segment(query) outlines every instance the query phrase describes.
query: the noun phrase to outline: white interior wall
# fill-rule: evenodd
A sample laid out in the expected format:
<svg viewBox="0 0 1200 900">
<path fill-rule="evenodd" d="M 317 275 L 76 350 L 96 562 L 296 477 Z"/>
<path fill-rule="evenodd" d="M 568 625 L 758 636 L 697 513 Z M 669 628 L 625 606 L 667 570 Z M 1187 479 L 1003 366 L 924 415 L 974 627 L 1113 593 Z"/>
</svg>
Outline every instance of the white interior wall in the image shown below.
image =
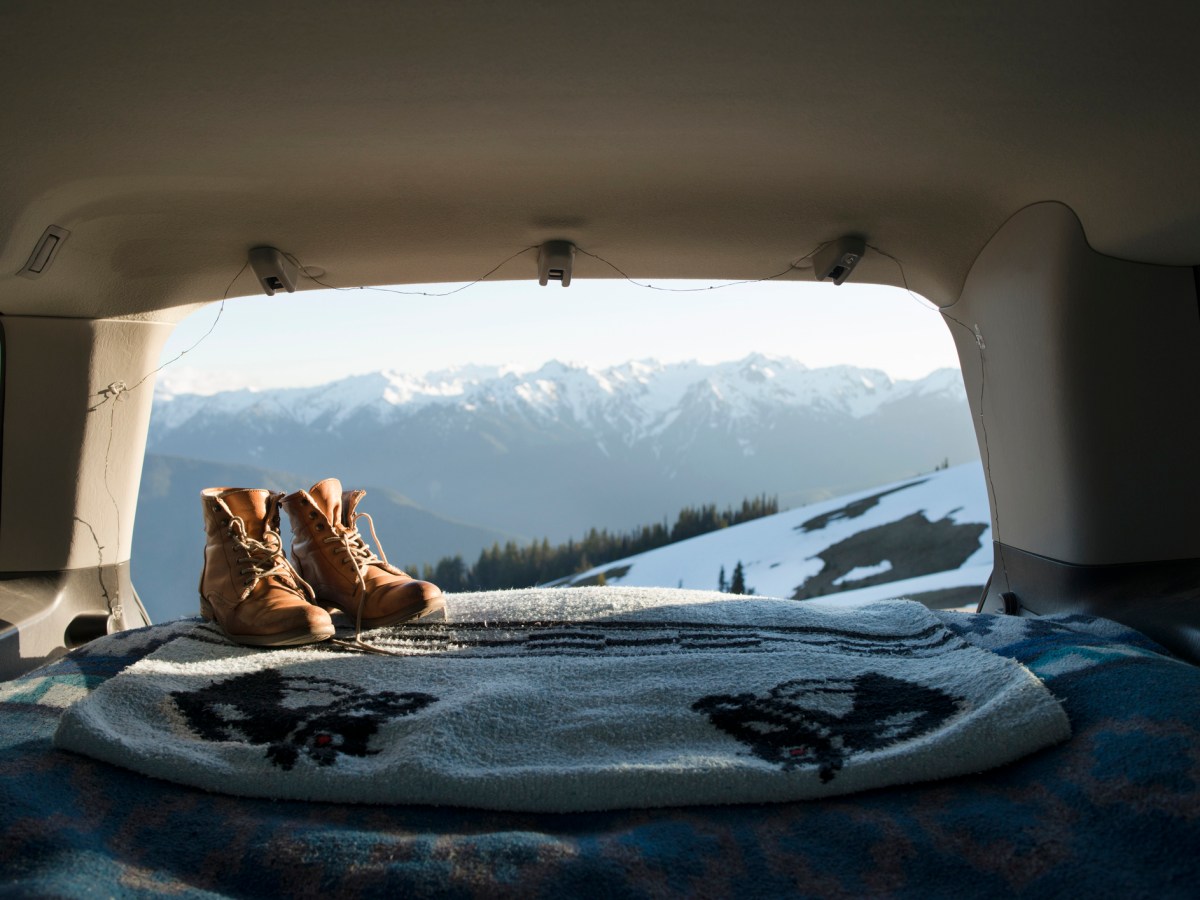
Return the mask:
<svg viewBox="0 0 1200 900">
<path fill-rule="evenodd" d="M 1062 204 L 1044 203 L 1025 208 L 1009 219 L 982 251 L 970 271 L 960 300 L 944 311 L 971 329 L 978 325 L 985 345 L 982 354 L 969 330 L 952 323 L 984 462 L 988 469 L 995 539 L 1007 545 L 1065 563 L 1094 565 L 1200 558 L 1200 477 L 1195 454 L 1200 441 L 1200 317 L 1193 269 L 1124 262 L 1093 252 L 1074 213 Z"/>
<path fill-rule="evenodd" d="M 4 330 L 3 492 L 0 496 L 0 572 L 54 571 L 113 564 L 129 560 L 137 496 L 153 393 L 153 377 L 117 399 L 105 399 L 104 390 L 117 381 L 132 386 L 157 365 L 162 346 L 174 325 L 162 322 L 5 316 L 1 320 Z M 97 538 L 78 520 L 90 524 Z"/>
</svg>

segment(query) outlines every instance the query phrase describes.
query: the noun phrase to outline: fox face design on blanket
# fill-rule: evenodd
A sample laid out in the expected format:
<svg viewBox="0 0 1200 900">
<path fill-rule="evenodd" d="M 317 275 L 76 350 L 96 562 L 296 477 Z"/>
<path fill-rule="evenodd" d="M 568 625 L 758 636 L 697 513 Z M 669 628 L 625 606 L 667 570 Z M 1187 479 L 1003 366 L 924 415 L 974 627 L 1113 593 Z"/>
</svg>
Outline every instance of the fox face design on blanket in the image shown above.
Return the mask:
<svg viewBox="0 0 1200 900">
<path fill-rule="evenodd" d="M 816 764 L 822 783 L 831 781 L 850 756 L 919 737 L 941 726 L 966 706 L 966 701 L 938 689 L 876 673 L 865 673 L 852 679 L 795 679 L 780 684 L 762 694 L 711 695 L 699 699 L 691 708 L 707 715 L 713 725 L 749 746 L 755 756 L 789 770 Z"/>
<path fill-rule="evenodd" d="M 170 696 L 192 730 L 203 739 L 216 742 L 237 741 L 266 745 L 266 758 L 286 771 L 292 769 L 302 752 L 322 767 L 334 764 L 340 754 L 361 757 L 378 753 L 367 746 L 383 722 L 416 713 L 438 700 L 428 693 L 382 691 L 371 693 L 350 684 L 324 678 L 295 674 L 285 675 L 272 667 L 211 684 L 196 691 L 175 691 Z"/>
</svg>

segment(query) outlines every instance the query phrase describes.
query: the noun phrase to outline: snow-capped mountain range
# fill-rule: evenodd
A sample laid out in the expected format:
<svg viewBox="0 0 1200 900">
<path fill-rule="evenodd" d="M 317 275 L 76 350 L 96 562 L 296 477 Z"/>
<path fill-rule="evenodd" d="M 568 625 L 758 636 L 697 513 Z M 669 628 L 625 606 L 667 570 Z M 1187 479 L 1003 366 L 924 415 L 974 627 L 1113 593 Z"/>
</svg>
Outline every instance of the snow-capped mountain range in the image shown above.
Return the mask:
<svg viewBox="0 0 1200 900">
<path fill-rule="evenodd" d="M 777 405 L 819 409 L 860 418 L 907 396 L 941 394 L 965 400 L 960 372 L 946 367 L 914 381 L 893 381 L 884 371 L 846 366 L 813 369 L 791 359 L 753 354 L 739 361 L 708 365 L 692 362 L 665 364 L 652 360 L 634 361 L 602 370 L 552 360 L 533 372 L 506 372 L 497 367 L 464 366 L 418 376 L 390 370 L 351 376 L 321 386 L 260 391 L 247 389 L 208 395 L 174 393 L 168 380 L 155 391 L 161 414 L 156 424 L 165 429 L 175 428 L 200 412 L 234 415 L 250 410 L 276 411 L 302 423 L 335 426 L 366 410 L 382 420 L 433 406 L 456 406 L 469 411 L 485 406 L 614 427 L 625 431 L 630 442 L 664 431 L 688 402 L 703 398 L 725 406 L 733 419 L 752 418 Z"/>
<path fill-rule="evenodd" d="M 928 470 L 941 461 L 958 462 L 975 456 L 975 443 L 960 373 L 945 368 L 916 381 L 895 381 L 882 371 L 845 366 L 813 369 L 793 360 L 754 355 L 721 364 L 636 361 L 600 370 L 553 361 L 530 373 L 469 366 L 418 376 L 389 371 L 357 375 L 315 387 L 229 391 L 206 396 L 173 392 L 169 380 L 158 387 L 149 440 L 150 451 L 229 463 L 245 463 L 321 477 L 329 474 L 395 489 L 429 509 L 486 527 L 537 537 L 565 538 L 591 527 L 627 527 L 674 514 L 681 506 L 705 502 L 734 503 L 753 493 L 779 494 L 784 506 Z"/>
</svg>

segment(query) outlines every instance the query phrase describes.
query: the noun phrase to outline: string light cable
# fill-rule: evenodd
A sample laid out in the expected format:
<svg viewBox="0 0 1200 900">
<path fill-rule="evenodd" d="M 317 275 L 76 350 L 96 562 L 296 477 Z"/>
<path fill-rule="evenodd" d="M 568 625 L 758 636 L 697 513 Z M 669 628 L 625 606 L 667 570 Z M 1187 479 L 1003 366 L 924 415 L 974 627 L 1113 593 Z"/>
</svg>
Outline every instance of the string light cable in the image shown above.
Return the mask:
<svg viewBox="0 0 1200 900">
<path fill-rule="evenodd" d="M 229 282 L 221 296 L 216 314 L 208 329 L 194 342 L 175 356 L 147 372 L 131 384 L 118 379 L 96 393 L 98 400 L 86 409 L 89 414 L 98 412 L 107 405 L 110 410 L 104 468 L 104 486 L 114 510 L 117 538 L 116 556 L 120 557 L 121 508 L 111 489 L 109 475 L 117 404 L 160 372 L 177 363 L 207 341 L 221 321 L 229 295 L 250 264 L 247 259 Z M 692 287 L 669 287 L 637 280 L 607 258 L 576 245 L 576 251 L 610 268 L 622 279 L 639 288 L 670 293 L 696 293 L 779 280 L 798 270 L 811 269 L 813 257 L 831 242 L 826 241 L 817 245 L 779 271 L 759 277 Z M 525 254 L 539 249 L 539 245 L 529 245 L 510 254 L 476 279 L 445 291 L 406 290 L 402 288 L 371 286 L 338 286 L 312 274 L 295 254 L 283 253 L 284 257 L 294 264 L 304 278 L 326 289 L 338 291 L 370 291 L 397 295 L 435 298 L 451 296 L 475 287 L 484 282 L 510 262 Z M 986 424 L 983 420 L 983 405 L 986 382 L 985 344 L 977 326 L 973 329 L 944 310 L 930 305 L 910 288 L 902 261 L 875 245 L 867 244 L 868 248 L 891 260 L 896 264 L 906 291 L 922 308 L 939 314 L 968 332 L 979 348 L 981 372 L 979 407 L 989 489 L 995 497 L 991 476 Z M 96 545 L 100 561 L 98 566 L 101 591 L 109 607 L 109 631 L 122 630 L 124 621 L 119 578 L 112 593 L 106 588 L 103 576 L 103 548 L 93 525 L 76 516 L 76 521 L 87 527 Z M 999 517 L 997 510 L 995 540 L 1000 542 Z M 1004 567 L 1002 544 L 999 556 Z M 387 652 L 373 647 L 374 652 Z M 1009 578 L 1004 570 L 1006 586 Z"/>
<path fill-rule="evenodd" d="M 995 490 L 991 469 L 990 450 L 984 406 L 986 394 L 987 372 L 986 342 L 978 324 L 971 326 L 942 308 L 930 303 L 911 290 L 903 264 L 900 259 L 877 246 L 867 243 L 868 248 L 893 261 L 897 267 L 905 290 L 920 307 L 956 325 L 968 334 L 977 349 L 980 368 L 980 378 L 978 410 L 984 457 L 984 471 L 989 493 L 993 506 L 994 529 L 993 538 L 996 546 L 1006 593 L 1012 590 L 1006 563 L 1001 535 L 999 503 Z M 992 580 L 990 576 L 979 605 L 981 609 Z"/>
<path fill-rule="evenodd" d="M 115 557 L 119 566 L 121 555 L 121 508 L 110 486 L 110 470 L 117 406 L 126 396 L 139 388 L 159 372 L 177 362 L 201 344 L 212 334 L 224 311 L 226 301 L 234 285 L 248 267 L 248 260 L 230 281 L 222 295 L 216 316 L 206 332 L 195 342 L 176 356 L 143 375 L 131 385 L 123 381 L 114 381 L 97 393 L 99 400 L 87 409 L 88 414 L 99 412 L 106 405 L 110 406 L 103 474 L 103 484 L 113 509 L 116 529 Z M 74 516 L 74 520 L 87 528 L 96 547 L 98 556 L 97 568 L 101 594 L 108 608 L 107 633 L 126 630 L 119 570 L 111 593 L 104 583 L 104 548 L 93 525 L 80 517 Z M 148 614 L 134 595 L 144 621 L 149 621 Z"/>
</svg>

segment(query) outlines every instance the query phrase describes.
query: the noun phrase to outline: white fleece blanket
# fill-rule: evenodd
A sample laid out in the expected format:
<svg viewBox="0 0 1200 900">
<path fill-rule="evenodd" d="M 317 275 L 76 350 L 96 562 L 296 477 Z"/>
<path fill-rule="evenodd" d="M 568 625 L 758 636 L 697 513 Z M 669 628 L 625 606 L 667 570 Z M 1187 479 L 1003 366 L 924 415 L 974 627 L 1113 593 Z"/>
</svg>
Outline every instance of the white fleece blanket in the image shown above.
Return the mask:
<svg viewBox="0 0 1200 900">
<path fill-rule="evenodd" d="M 894 601 L 846 611 L 793 601 L 674 590 L 598 587 L 451 595 L 446 622 L 376 630 L 369 639 L 406 654 L 399 658 L 356 653 L 325 644 L 289 650 L 257 650 L 232 644 L 213 626 L 203 623 L 108 681 L 65 713 L 55 741 L 60 746 L 156 777 L 229 794 L 290 799 L 464 806 L 503 810 L 562 811 L 798 800 L 976 772 L 1002 764 L 1069 737 L 1069 723 L 1057 700 L 1020 664 L 969 645 L 949 631 L 919 603 Z"/>
</svg>

